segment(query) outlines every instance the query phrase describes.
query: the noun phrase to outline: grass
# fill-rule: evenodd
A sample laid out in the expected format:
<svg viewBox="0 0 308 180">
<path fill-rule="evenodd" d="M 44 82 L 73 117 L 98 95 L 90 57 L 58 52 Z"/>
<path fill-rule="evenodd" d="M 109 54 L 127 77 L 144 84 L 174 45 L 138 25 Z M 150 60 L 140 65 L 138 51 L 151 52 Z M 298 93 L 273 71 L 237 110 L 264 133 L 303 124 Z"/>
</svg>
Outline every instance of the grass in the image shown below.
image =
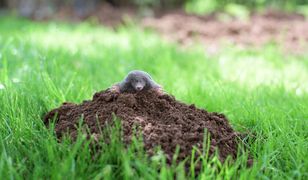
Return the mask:
<svg viewBox="0 0 308 180">
<path fill-rule="evenodd" d="M 195 14 L 206 14 L 216 12 L 221 12 L 223 11 L 231 15 L 236 17 L 241 18 L 248 16 L 249 10 L 258 11 L 263 11 L 267 9 L 274 9 L 282 11 L 302 13 L 301 14 L 307 15 L 308 5 L 307 7 L 308 1 L 306 0 L 295 0 L 291 1 L 285 0 L 252 0 L 248 1 L 242 0 L 189 0 L 184 3 L 184 7 L 187 12 Z"/>
<path fill-rule="evenodd" d="M 111 145 L 102 144 L 103 150 L 93 158 L 89 148 L 89 143 L 81 134 L 75 144 L 68 139 L 58 144 L 52 131 L 47 129 L 43 124 L 41 118 L 44 113 L 66 101 L 79 103 L 86 99 L 90 99 L 94 92 L 101 90 L 122 79 L 129 70 L 140 69 L 147 71 L 171 94 L 181 101 L 195 104 L 201 108 L 226 114 L 235 130 L 249 133 L 256 139 L 247 143 L 255 162 L 252 168 L 243 167 L 244 156 L 234 163 L 221 164 L 216 157 L 202 161 L 204 170 L 197 178 L 204 179 L 308 179 L 308 53 L 300 56 L 282 54 L 275 45 L 268 45 L 261 49 L 239 49 L 235 47 L 222 49 L 219 55 L 207 55 L 202 48 L 197 47 L 187 50 L 161 40 L 157 34 L 146 32 L 130 24 L 113 30 L 90 23 L 75 24 L 55 23 L 37 23 L 10 17 L 1 17 L 0 22 L 0 177 L 7 179 L 136 179 L 171 179 L 175 176 L 179 179 L 193 178 L 194 168 L 185 172 L 182 164 L 165 165 L 163 156 L 159 154 L 149 160 L 138 143 L 134 143 L 127 151 L 121 143 L 116 130 L 110 132 L 113 138 Z"/>
</svg>

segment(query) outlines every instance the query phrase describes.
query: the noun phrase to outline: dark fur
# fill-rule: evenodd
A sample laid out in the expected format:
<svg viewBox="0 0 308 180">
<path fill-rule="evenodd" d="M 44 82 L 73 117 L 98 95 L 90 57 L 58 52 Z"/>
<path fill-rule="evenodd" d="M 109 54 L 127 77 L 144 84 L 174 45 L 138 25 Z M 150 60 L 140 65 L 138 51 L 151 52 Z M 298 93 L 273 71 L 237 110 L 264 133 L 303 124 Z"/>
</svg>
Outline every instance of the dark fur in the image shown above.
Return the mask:
<svg viewBox="0 0 308 180">
<path fill-rule="evenodd" d="M 143 71 L 137 70 L 136 70 L 129 72 L 129 73 L 122 82 L 116 84 L 119 88 L 120 93 L 126 92 L 130 93 L 134 93 L 140 91 L 146 91 L 154 88 L 155 89 L 161 88 L 161 86 L 154 81 L 149 74 Z M 143 89 L 139 89 L 138 91 L 138 87 Z"/>
</svg>

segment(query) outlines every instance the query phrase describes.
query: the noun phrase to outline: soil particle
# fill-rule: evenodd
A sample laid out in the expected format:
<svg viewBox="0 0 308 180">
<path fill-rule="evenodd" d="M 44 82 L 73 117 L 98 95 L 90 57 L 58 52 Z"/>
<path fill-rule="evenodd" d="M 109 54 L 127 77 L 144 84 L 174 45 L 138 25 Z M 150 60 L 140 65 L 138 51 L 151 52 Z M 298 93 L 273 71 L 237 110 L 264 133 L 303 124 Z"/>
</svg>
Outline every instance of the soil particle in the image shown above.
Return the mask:
<svg viewBox="0 0 308 180">
<path fill-rule="evenodd" d="M 52 110 L 44 116 L 44 122 L 47 126 L 51 120 L 56 120 L 55 127 L 56 135 L 60 140 L 64 133 L 69 133 L 75 140 L 77 133 L 77 129 L 80 118 L 83 117 L 83 121 L 89 128 L 91 135 L 95 137 L 97 142 L 99 139 L 100 129 L 104 129 L 105 125 L 113 121 L 113 114 L 120 118 L 123 130 L 123 138 L 125 143 L 129 143 L 133 134 L 133 127 L 136 125 L 140 127 L 143 137 L 145 148 L 150 155 L 153 154 L 155 146 L 161 146 L 167 157 L 168 162 L 170 162 L 177 145 L 181 146 L 178 160 L 182 160 L 191 155 L 192 146 L 202 148 L 205 129 L 210 135 L 211 139 L 209 152 L 212 154 L 218 149 L 220 159 L 224 161 L 228 155 L 236 159 L 238 144 L 238 140 L 239 134 L 232 129 L 227 119 L 223 114 L 206 112 L 206 110 L 197 108 L 193 105 L 188 105 L 178 101 L 174 97 L 167 94 L 160 96 L 152 90 L 150 91 L 133 94 L 122 93 L 122 94 L 105 91 L 95 93 L 91 101 L 85 101 L 81 104 L 65 103 L 58 108 Z"/>
</svg>

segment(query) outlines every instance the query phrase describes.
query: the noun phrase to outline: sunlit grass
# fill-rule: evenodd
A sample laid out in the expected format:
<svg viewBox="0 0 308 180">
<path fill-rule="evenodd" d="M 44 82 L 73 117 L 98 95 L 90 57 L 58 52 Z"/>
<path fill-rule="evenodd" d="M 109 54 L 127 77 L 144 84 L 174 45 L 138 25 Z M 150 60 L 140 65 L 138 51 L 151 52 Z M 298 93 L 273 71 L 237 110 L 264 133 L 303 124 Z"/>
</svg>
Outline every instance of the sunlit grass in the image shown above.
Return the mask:
<svg viewBox="0 0 308 180">
<path fill-rule="evenodd" d="M 307 160 L 308 154 L 308 55 L 297 56 L 283 54 L 273 45 L 265 46 L 262 50 L 226 48 L 216 55 L 209 55 L 201 48 L 184 49 L 163 41 L 155 33 L 145 32 L 133 25 L 114 30 L 87 23 L 77 25 L 61 23 L 36 23 L 13 18 L 1 18 L 0 23 L 0 177 L 33 178 L 66 178 L 73 179 L 87 177 L 100 179 L 129 178 L 145 177 L 147 179 L 154 178 L 171 179 L 175 173 L 180 177 L 189 176 L 180 165 L 169 167 L 148 161 L 146 157 L 135 155 L 133 150 L 128 152 L 118 142 L 111 146 L 107 146 L 97 159 L 93 160 L 87 146 L 83 146 L 79 143 L 74 144 L 70 142 L 58 143 L 52 133 L 46 129 L 41 120 L 42 115 L 49 110 L 58 106 L 64 101 L 81 102 L 85 99 L 90 99 L 94 92 L 104 89 L 123 78 L 127 72 L 133 69 L 141 69 L 149 72 L 155 80 L 164 86 L 165 90 L 180 100 L 208 110 L 225 113 L 236 130 L 246 132 L 255 140 L 247 144 L 255 160 L 255 165 L 251 169 L 242 168 L 238 171 L 239 162 L 228 165 L 221 165 L 215 158 L 204 165 L 205 171 L 199 177 L 250 178 L 294 178 L 303 179 L 307 178 L 308 164 Z"/>
</svg>

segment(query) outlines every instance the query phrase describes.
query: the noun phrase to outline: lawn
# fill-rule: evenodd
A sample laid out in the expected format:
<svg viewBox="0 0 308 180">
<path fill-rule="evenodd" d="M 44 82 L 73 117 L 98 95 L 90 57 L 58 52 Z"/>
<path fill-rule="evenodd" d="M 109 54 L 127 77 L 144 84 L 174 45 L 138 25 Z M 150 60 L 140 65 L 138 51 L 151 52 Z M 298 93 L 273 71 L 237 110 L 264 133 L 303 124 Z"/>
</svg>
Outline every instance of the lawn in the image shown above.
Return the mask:
<svg viewBox="0 0 308 180">
<path fill-rule="evenodd" d="M 249 140 L 246 144 L 254 160 L 252 168 L 242 167 L 240 160 L 233 163 L 221 164 L 215 157 L 203 163 L 204 171 L 200 173 L 198 178 L 255 179 L 308 179 L 308 54 L 296 55 L 281 52 L 275 44 L 268 44 L 261 49 L 229 47 L 222 48 L 219 54 L 209 54 L 197 45 L 187 49 L 165 41 L 153 32 L 143 30 L 132 24 L 120 27 L 114 30 L 89 22 L 78 24 L 72 24 L 53 22 L 41 23 L 10 17 L 1 17 L 0 22 L 0 176 L 4 179 L 111 179 L 119 178 L 128 179 L 144 178 L 149 179 L 172 179 L 176 175 L 178 179 L 193 178 L 193 170 L 185 171 L 181 165 L 166 166 L 161 157 L 149 159 L 142 153 L 135 153 L 134 148 L 126 150 L 117 140 L 113 145 L 103 147 L 102 151 L 94 156 L 89 150 L 89 143 L 81 136 L 75 144 L 67 140 L 59 144 L 52 132 L 45 127 L 42 121 L 43 114 L 67 101 L 78 103 L 91 98 L 94 92 L 102 90 L 119 81 L 132 69 L 141 69 L 150 73 L 157 82 L 163 85 L 165 90 L 181 101 L 194 104 L 209 111 L 225 113 L 235 130 L 249 134 Z"/>
</svg>

